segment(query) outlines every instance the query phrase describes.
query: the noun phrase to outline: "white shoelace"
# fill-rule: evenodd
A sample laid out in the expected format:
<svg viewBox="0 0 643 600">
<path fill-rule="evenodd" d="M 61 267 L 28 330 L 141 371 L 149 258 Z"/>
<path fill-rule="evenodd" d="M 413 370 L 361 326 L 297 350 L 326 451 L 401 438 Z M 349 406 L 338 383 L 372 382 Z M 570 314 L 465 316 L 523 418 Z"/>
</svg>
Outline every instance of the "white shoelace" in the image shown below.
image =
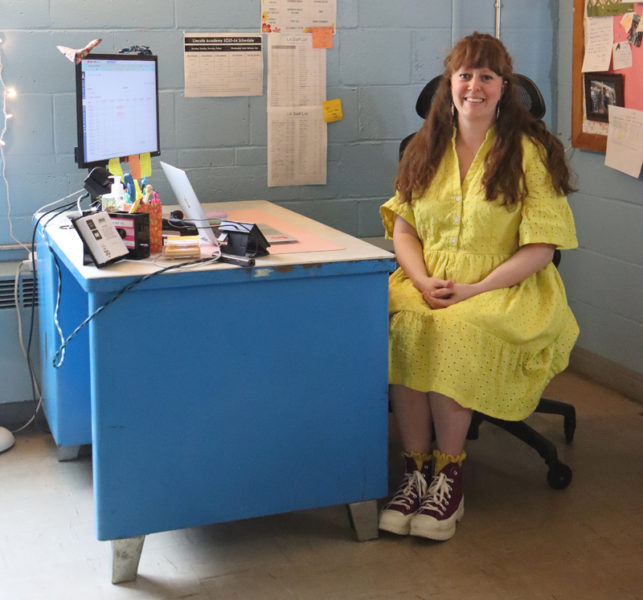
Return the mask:
<svg viewBox="0 0 643 600">
<path fill-rule="evenodd" d="M 416 470 L 411 473 L 406 473 L 406 482 L 403 488 L 399 489 L 392 499 L 389 504 L 401 504 L 407 508 L 411 509 L 411 503 L 417 501 L 417 498 L 423 498 L 427 491 L 427 484 L 425 479 L 421 472 Z"/>
<path fill-rule="evenodd" d="M 428 492 L 421 505 L 421 510 L 427 509 L 437 511 L 441 516 L 446 509 L 445 504 L 451 496 L 451 485 L 455 480 L 448 478 L 442 471 L 439 475 L 434 477 L 429 487 Z"/>
</svg>

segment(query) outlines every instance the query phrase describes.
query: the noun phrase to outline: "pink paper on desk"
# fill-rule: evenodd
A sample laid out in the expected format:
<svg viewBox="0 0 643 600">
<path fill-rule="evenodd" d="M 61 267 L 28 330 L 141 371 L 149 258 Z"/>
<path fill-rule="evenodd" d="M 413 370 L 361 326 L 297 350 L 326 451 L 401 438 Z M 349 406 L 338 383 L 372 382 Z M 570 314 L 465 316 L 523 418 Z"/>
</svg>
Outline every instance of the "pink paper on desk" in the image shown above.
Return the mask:
<svg viewBox="0 0 643 600">
<path fill-rule="evenodd" d="M 298 242 L 271 245 L 268 250 L 270 254 L 283 254 L 305 252 L 340 250 L 344 248 L 318 235 L 290 223 L 275 216 L 268 212 L 256 209 L 239 209 L 230 211 L 229 210 L 227 218 L 234 221 L 269 225 L 296 238 Z"/>
</svg>

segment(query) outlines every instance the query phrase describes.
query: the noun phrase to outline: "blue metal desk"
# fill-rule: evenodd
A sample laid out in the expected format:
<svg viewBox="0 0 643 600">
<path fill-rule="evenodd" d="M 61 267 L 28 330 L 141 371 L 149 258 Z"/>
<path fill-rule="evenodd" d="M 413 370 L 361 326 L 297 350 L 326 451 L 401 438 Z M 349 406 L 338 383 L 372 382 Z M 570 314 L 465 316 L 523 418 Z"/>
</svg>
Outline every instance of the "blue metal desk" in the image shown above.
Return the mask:
<svg viewBox="0 0 643 600">
<path fill-rule="evenodd" d="M 113 582 L 135 579 L 143 538 L 149 533 L 303 509 L 348 503 L 359 540 L 377 536 L 375 499 L 387 495 L 387 307 L 388 273 L 394 268 L 392 254 L 272 204 L 257 202 L 212 205 L 218 209 L 256 208 L 273 213 L 342 246 L 342 250 L 273 255 L 258 260 L 253 270 L 223 265 L 159 275 L 130 290 L 92 320 L 67 346 L 63 366 L 54 369 L 52 360 L 58 344 L 53 321 L 57 280 L 55 259 L 63 275 L 59 321 L 65 335 L 134 278 L 158 268 L 148 263 L 121 262 L 101 270 L 83 265 L 80 241 L 61 216 L 45 228 L 53 253 L 39 235 L 38 272 L 45 412 L 58 447 L 92 443 L 93 471 L 97 538 L 113 541 Z"/>
</svg>

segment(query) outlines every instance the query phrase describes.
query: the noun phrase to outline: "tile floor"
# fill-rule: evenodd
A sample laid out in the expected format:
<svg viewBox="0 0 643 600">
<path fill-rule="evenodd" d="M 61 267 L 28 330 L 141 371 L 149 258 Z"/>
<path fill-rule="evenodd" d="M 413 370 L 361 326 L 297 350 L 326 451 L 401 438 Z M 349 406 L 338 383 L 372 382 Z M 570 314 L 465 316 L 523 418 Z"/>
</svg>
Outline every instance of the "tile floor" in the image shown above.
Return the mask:
<svg viewBox="0 0 643 600">
<path fill-rule="evenodd" d="M 110 543 L 96 541 L 94 534 L 90 455 L 84 453 L 77 461 L 60 463 L 51 436 L 35 430 L 19 436 L 15 448 L 0 456 L 0 598 L 4 600 L 100 600 L 104 599 L 283 600 L 469 600 L 626 600 L 643 599 L 643 406 L 567 372 L 552 381 L 548 396 L 573 402 L 579 415 L 575 443 L 565 447 L 559 418 L 534 414 L 529 420 L 558 444 L 561 457 L 574 469 L 574 480 L 565 491 L 552 491 L 545 482 L 546 467 L 535 453 L 493 426 L 483 423 L 479 440 L 468 442 L 469 458 L 465 464 L 466 515 L 453 539 L 444 543 L 386 535 L 373 542 L 354 542 L 344 506 L 340 506 L 150 535 L 146 539 L 136 582 L 115 586 L 110 583 Z M 391 428 L 391 484 L 397 484 L 399 441 Z"/>
</svg>

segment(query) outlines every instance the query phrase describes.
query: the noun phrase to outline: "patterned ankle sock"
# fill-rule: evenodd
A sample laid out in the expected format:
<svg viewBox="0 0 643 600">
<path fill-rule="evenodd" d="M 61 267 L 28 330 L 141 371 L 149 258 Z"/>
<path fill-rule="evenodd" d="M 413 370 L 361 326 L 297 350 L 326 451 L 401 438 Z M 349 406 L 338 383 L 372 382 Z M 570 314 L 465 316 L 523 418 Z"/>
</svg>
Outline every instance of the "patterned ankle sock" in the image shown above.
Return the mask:
<svg viewBox="0 0 643 600">
<path fill-rule="evenodd" d="M 444 453 L 437 449 L 433 450 L 434 466 L 435 464 L 434 473 L 435 475 L 439 474 L 442 469 L 448 464 L 453 463 L 457 463 L 460 467 L 467 455 L 465 451 L 456 456 Z"/>
</svg>

